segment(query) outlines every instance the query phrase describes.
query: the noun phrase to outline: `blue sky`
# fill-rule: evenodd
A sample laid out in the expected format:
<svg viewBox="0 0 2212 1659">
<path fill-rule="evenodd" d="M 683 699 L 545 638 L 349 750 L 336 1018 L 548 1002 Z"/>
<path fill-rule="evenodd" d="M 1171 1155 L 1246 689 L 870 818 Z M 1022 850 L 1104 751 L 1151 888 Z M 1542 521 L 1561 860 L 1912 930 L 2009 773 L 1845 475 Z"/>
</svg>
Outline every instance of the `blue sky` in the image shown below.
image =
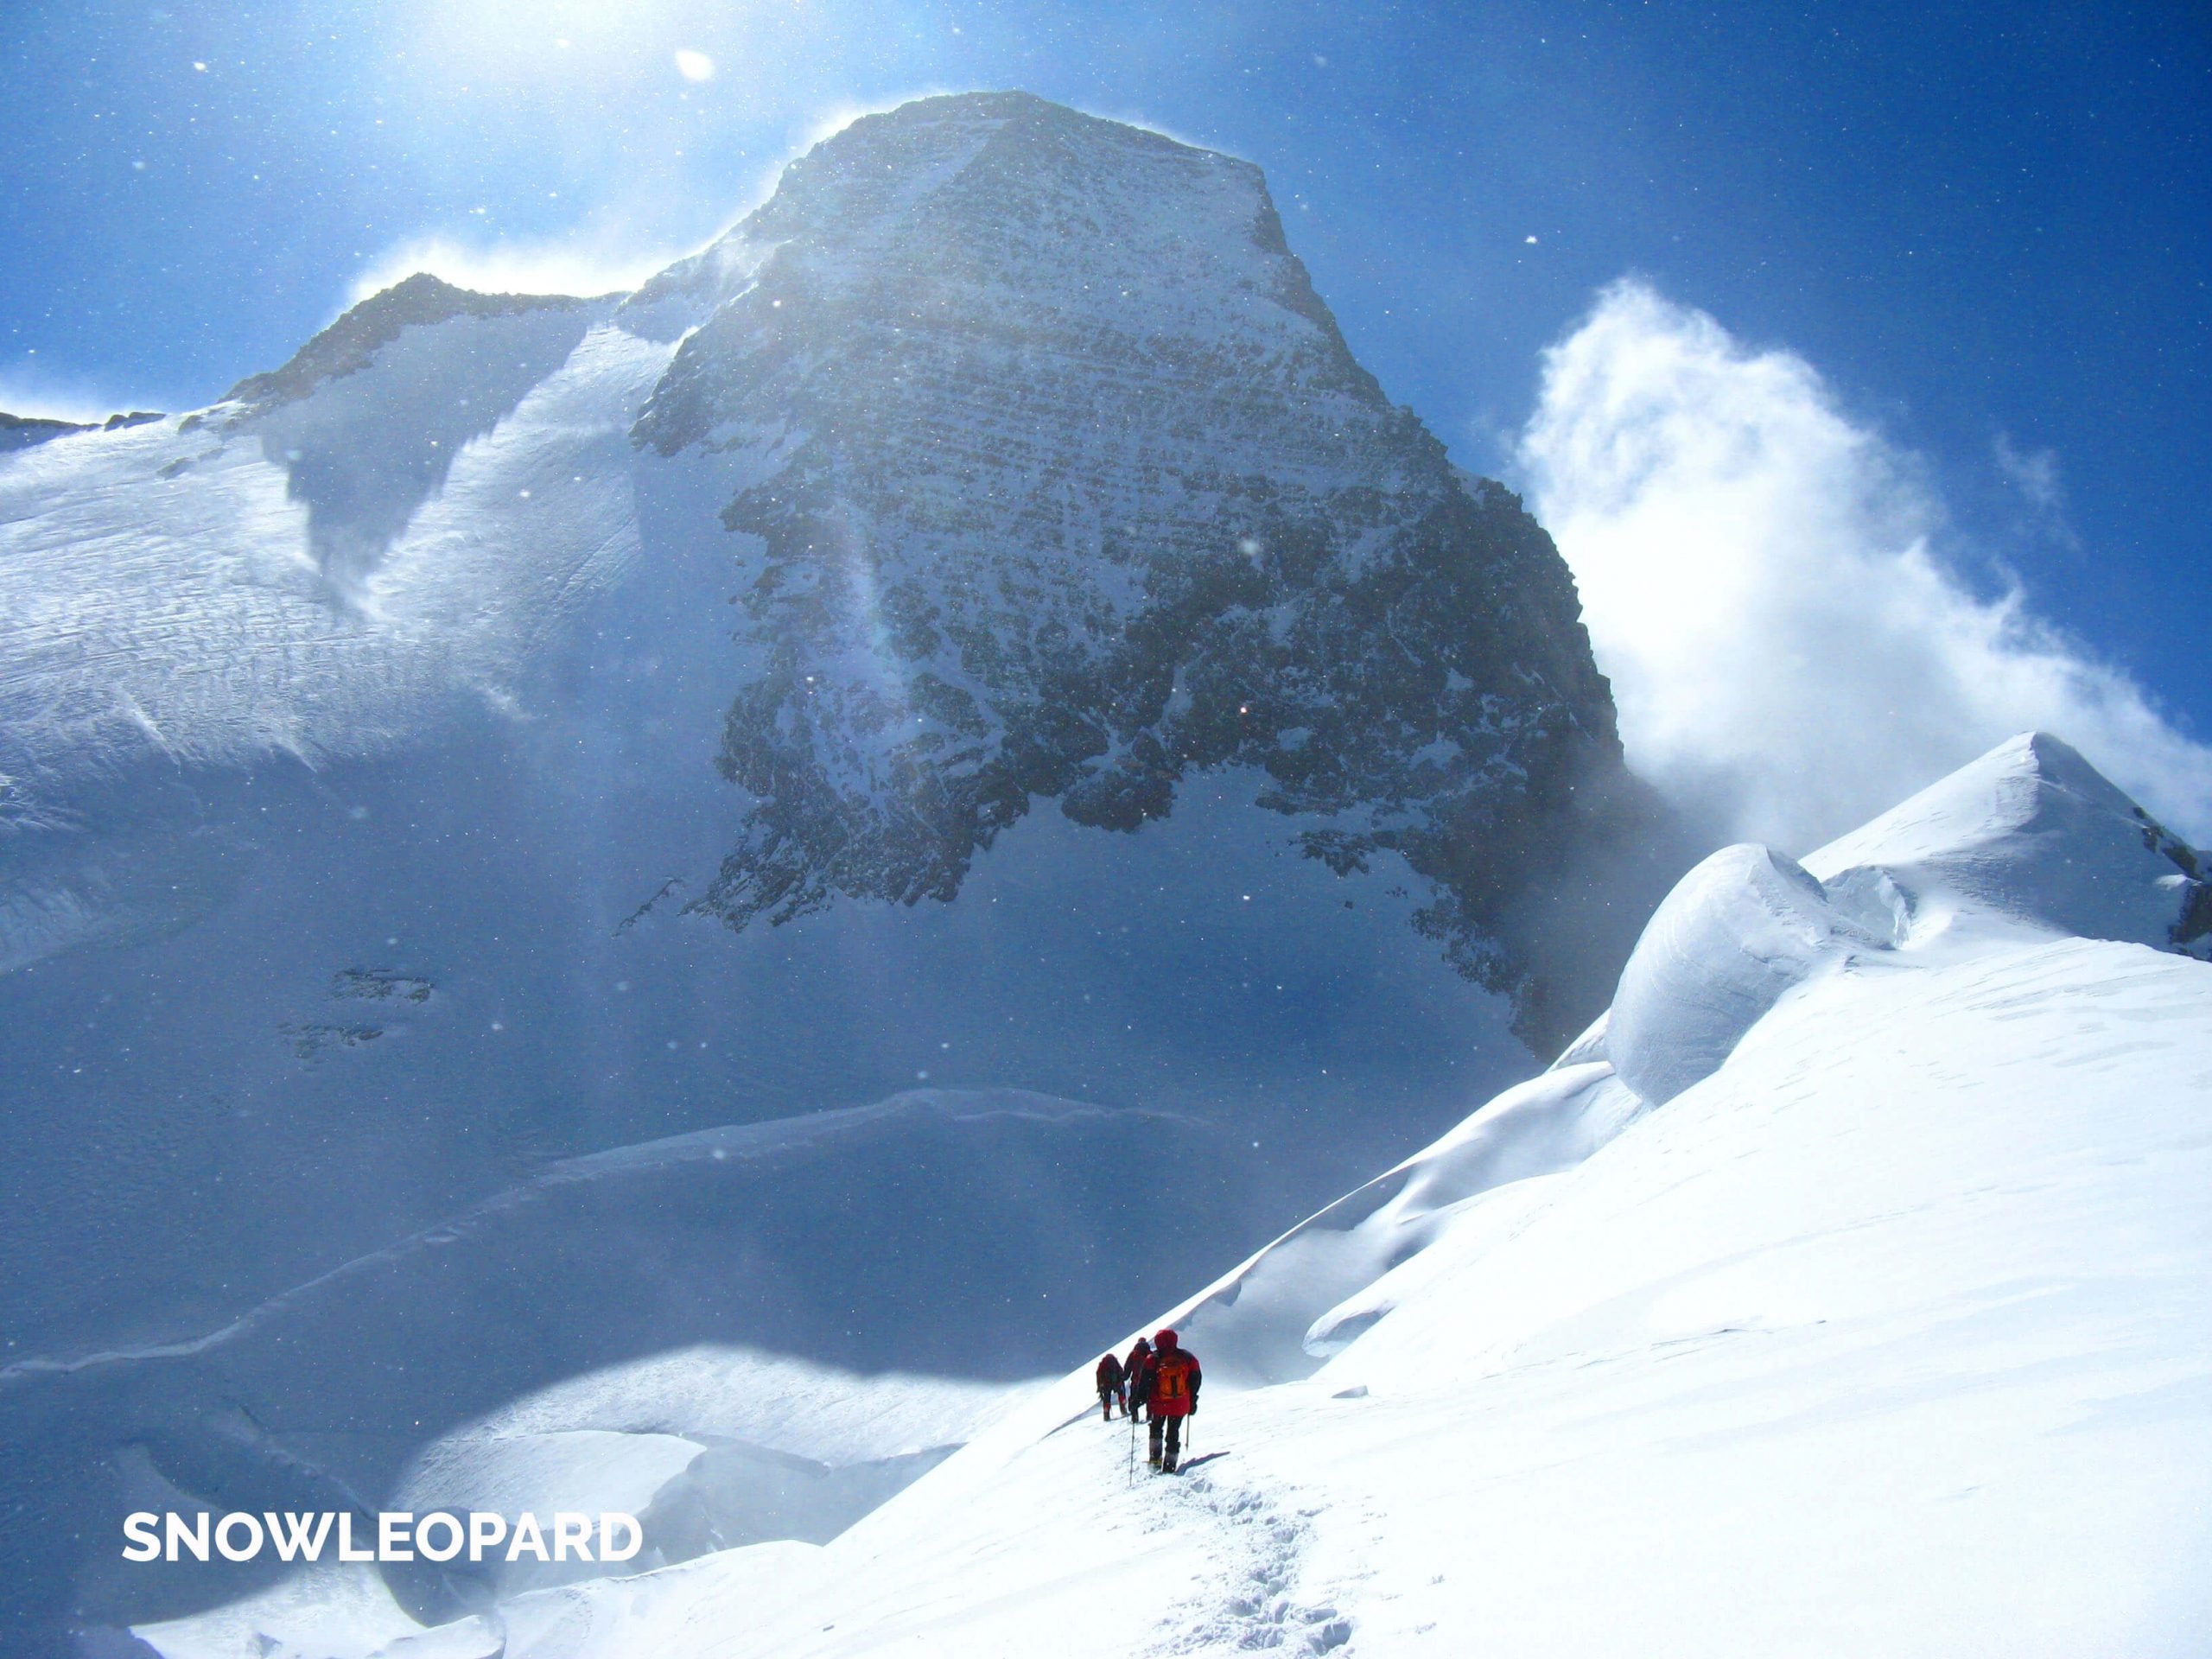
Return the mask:
<svg viewBox="0 0 2212 1659">
<path fill-rule="evenodd" d="M 188 407 L 283 359 L 371 280 L 420 258 L 489 279 L 615 283 L 709 238 L 760 196 L 783 160 L 850 113 L 925 91 L 1014 86 L 1251 157 L 1266 168 L 1291 234 L 1362 359 L 1471 467 L 1523 479 L 1516 435 L 1538 405 L 1544 349 L 1578 327 L 1604 286 L 1626 276 L 1718 322 L 1745 354 L 1787 350 L 1922 502 L 1918 524 L 1965 590 L 1987 599 L 2016 576 L 2036 614 L 2135 677 L 2183 733 L 2212 733 L 2212 524 L 2202 474 L 2212 447 L 2212 22 L 2201 6 L 1879 4 L 979 5 L 959 0 L 435 0 L 144 5 L 14 0 L 0 20 L 0 94 L 11 115 L 0 182 L 10 233 L 0 271 L 0 408 Z M 711 60 L 710 77 L 686 76 L 679 52 Z"/>
</svg>

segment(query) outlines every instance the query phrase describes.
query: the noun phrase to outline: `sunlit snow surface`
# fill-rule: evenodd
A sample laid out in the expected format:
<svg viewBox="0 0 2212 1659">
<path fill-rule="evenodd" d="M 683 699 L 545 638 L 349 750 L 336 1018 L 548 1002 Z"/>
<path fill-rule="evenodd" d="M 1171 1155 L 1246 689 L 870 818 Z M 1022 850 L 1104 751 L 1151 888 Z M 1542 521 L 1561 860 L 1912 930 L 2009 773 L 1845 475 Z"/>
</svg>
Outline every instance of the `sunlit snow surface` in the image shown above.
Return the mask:
<svg viewBox="0 0 2212 1659">
<path fill-rule="evenodd" d="M 1644 942 L 1669 964 L 1642 982 L 1675 988 L 1675 1039 L 1702 1055 L 1758 986 L 1763 1006 L 1713 1066 L 1655 1105 L 1615 1078 L 1603 1029 L 1439 1141 L 1163 1316 L 1179 1323 L 1213 1378 L 1181 1478 L 1132 1472 L 1128 1437 L 1092 1416 L 1085 1371 L 1037 1390 L 936 1471 L 820 1549 L 789 1541 L 730 1550 L 643 1576 L 524 1592 L 477 1618 L 404 1637 L 428 1652 L 506 1655 L 1288 1652 L 2178 1654 L 2197 1652 L 2212 1613 L 2212 966 L 2134 941 L 2183 897 L 2130 806 L 2059 743 L 2019 739 L 1796 868 L 1738 853 L 1694 874 Z M 239 1624 L 240 1609 L 155 1634 L 172 1655 L 256 1650 L 208 1643 L 220 1618 L 289 1654 L 359 1586 L 335 1583 Z M 1653 1007 L 1635 1040 L 1663 1046 L 1671 1033 Z M 1777 937 L 1806 947 L 1775 974 Z M 1828 921 L 1776 934 L 1776 914 Z"/>
<path fill-rule="evenodd" d="M 1567 716 L 1611 730 L 1561 568 L 1508 495 L 1466 480 L 1358 369 L 1285 247 L 1255 171 L 1023 100 L 985 97 L 860 124 L 738 234 L 618 304 L 400 284 L 208 411 L 54 440 L 0 465 L 0 1073 L 10 1079 L 0 1165 L 0 1617 L 11 1630 L 147 1624 L 173 1651 L 653 1651 L 670 1596 L 735 1597 L 739 1574 L 780 1608 L 819 1574 L 825 1622 L 851 1627 L 849 1522 L 965 1438 L 1000 1388 L 1065 1365 L 1528 1069 L 1503 1007 L 1409 929 L 1437 893 L 1372 833 L 1410 808 L 1454 876 L 1529 898 L 1512 858 L 1556 850 L 1515 805 Z M 1722 1088 L 1763 1032 L 1859 976 L 1929 977 L 2072 934 L 2156 944 L 2202 896 L 2176 851 L 2056 745 L 2026 743 L 1802 867 L 1766 849 L 1726 849 L 1668 902 L 1601 1028 L 1405 1166 L 1352 1193 L 1185 1307 L 1217 1382 L 1207 1420 L 1258 1421 L 1427 1321 L 1462 1262 L 1537 1236 L 1558 1197 Z M 130 1509 L 476 1502 L 639 1505 L 661 1572 L 632 1591 L 493 1574 L 465 1586 L 121 1565 L 113 1529 Z M 960 902 L 912 904 L 911 808 L 1034 736 L 1043 766 L 958 852 Z M 902 1400 L 938 1425 L 922 1435 L 798 1434 L 814 1402 Z M 747 816 L 809 778 L 884 788 L 781 825 Z M 1111 651 L 1154 585 L 1163 610 L 1127 716 Z M 1154 1585 L 1146 1641 L 1241 1641 L 1279 1628 L 1173 1618 Z M 1573 963 L 1620 953 L 1535 904 L 1518 921 Z M 974 1538 L 957 1459 L 916 1489 L 953 1499 L 934 1548 Z M 885 1507 L 852 1538 L 935 1531 L 918 1497 Z M 729 931 L 787 874 L 804 913 Z M 1174 771 L 1175 810 L 1128 836 L 1098 828 L 1160 797 Z M 947 686 L 993 713 L 975 730 L 929 712 Z M 1070 257 L 1008 232 L 1041 201 Z M 881 833 L 821 909 L 850 828 Z M 1046 1484 L 1035 1502 L 1080 1515 L 1090 1494 Z M 770 762 L 750 794 L 717 766 Z M 1047 1596 L 1014 1651 L 1059 1623 Z"/>
<path fill-rule="evenodd" d="M 556 313 L 550 338 L 485 339 L 497 322 L 462 318 L 404 333 L 384 350 L 374 373 L 345 376 L 272 410 L 226 403 L 203 415 L 72 438 L 18 455 L 0 469 L 0 557 L 12 601 L 0 619 L 1 830 L 68 823 L 86 772 L 116 772 L 149 755 L 183 766 L 243 766 L 283 753 L 310 763 L 376 753 L 431 728 L 456 696 L 511 703 L 525 661 L 564 610 L 624 572 L 638 551 L 626 440 L 631 415 L 666 365 L 670 348 Z M 493 353 L 531 358 L 512 385 L 477 385 Z M 40 953 L 2 931 L 9 966 Z M 314 467 L 326 454 L 353 460 L 359 475 L 334 479 L 338 460 Z M 406 476 L 418 450 L 424 476 Z"/>
</svg>

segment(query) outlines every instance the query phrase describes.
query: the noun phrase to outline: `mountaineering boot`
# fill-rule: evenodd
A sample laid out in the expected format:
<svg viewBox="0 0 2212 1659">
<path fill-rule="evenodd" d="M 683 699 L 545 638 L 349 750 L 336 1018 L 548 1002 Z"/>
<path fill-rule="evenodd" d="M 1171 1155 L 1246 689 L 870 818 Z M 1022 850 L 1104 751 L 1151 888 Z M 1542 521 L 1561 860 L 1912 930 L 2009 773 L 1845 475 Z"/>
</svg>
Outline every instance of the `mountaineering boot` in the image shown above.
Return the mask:
<svg viewBox="0 0 2212 1659">
<path fill-rule="evenodd" d="M 1164 1458 L 1160 1466 L 1165 1472 L 1173 1473 L 1177 1471 L 1178 1465 L 1177 1458 L 1172 1453 Z"/>
</svg>

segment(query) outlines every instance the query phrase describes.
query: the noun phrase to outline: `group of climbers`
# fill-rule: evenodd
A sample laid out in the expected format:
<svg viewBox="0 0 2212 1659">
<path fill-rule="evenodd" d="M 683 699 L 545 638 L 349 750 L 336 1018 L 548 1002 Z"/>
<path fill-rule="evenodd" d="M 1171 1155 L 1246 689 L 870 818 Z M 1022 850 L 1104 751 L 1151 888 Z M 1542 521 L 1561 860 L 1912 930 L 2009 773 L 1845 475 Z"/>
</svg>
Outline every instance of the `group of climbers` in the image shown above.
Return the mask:
<svg viewBox="0 0 2212 1659">
<path fill-rule="evenodd" d="M 1111 1421 L 1117 1403 L 1131 1419 L 1141 1414 L 1148 1421 L 1149 1464 L 1153 1468 L 1171 1473 L 1178 1470 L 1185 1418 L 1195 1415 L 1202 1373 L 1197 1357 L 1180 1346 L 1176 1331 L 1163 1327 L 1150 1340 L 1139 1337 L 1125 1360 L 1109 1353 L 1101 1357 L 1094 1374 L 1104 1419 Z"/>
</svg>

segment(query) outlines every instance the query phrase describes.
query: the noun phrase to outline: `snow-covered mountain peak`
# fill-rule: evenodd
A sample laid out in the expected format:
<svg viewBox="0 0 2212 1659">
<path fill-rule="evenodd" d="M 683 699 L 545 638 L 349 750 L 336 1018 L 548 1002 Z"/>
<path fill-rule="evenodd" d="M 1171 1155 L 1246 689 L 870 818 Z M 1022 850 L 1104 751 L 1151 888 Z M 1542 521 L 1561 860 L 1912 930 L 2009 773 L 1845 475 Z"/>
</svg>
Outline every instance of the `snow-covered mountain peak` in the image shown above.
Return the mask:
<svg viewBox="0 0 2212 1659">
<path fill-rule="evenodd" d="M 2212 895 L 2200 855 L 2158 823 L 2062 740 L 2042 732 L 2018 735 L 1863 826 L 1806 856 L 1805 868 L 1831 885 L 1857 871 L 1879 871 L 1895 882 L 1916 912 L 1916 930 L 1967 914 L 1986 923 L 2012 921 L 2065 933 L 2205 952 L 2212 944 Z"/>
<path fill-rule="evenodd" d="M 1177 143 L 1148 130 L 1090 116 L 1021 92 L 935 96 L 859 118 L 789 165 L 772 198 L 710 247 L 657 275 L 631 296 L 626 314 L 656 312 L 681 297 L 700 321 L 737 293 L 767 252 L 785 246 L 815 262 L 814 280 L 825 286 L 874 282 L 903 270 L 926 276 L 947 221 L 976 214 L 989 221 L 999 256 L 1069 277 L 1070 293 L 1103 305 L 1109 277 L 1138 276 L 1147 296 L 1156 286 L 1153 261 L 1165 256 L 1199 280 L 1189 297 L 1202 304 L 1210 289 L 1252 276 L 1251 248 L 1281 256 L 1288 251 L 1260 170 L 1249 162 Z M 1308 299 L 1303 306 L 1320 318 L 1326 311 Z M 1066 256 L 1078 247 L 1084 257 L 1071 266 Z"/>
<path fill-rule="evenodd" d="M 637 425 L 638 436 L 710 491 L 737 556 L 746 674 L 727 717 L 719 765 L 758 804 L 699 906 L 741 928 L 856 899 L 952 899 L 976 855 L 1041 800 L 1085 826 L 1128 831 L 1169 814 L 1186 778 L 1230 766 L 1261 770 L 1288 840 L 1343 870 L 1395 853 L 1429 886 L 1421 925 L 1467 973 L 1541 1003 L 1529 959 L 1504 935 L 1511 899 L 1555 864 L 1584 808 L 1619 772 L 1610 697 L 1589 657 L 1570 580 L 1546 537 L 1497 486 L 1463 483 L 1439 444 L 1358 365 L 1291 251 L 1256 167 L 1016 93 L 931 99 L 857 122 L 801 160 L 715 256 L 640 292 L 656 308 L 740 284 L 681 346 Z"/>
<path fill-rule="evenodd" d="M 2154 822 L 2062 740 L 2037 732 L 2017 736 L 1809 857 L 1802 866 L 1767 848 L 1746 845 L 1718 851 L 1687 874 L 1658 908 L 1623 970 L 1602 1040 L 1574 1046 L 1577 1057 L 1606 1058 L 1641 1098 L 1660 1104 L 1716 1070 L 1749 1030 L 1790 989 L 1824 970 L 1965 956 L 1995 942 L 2080 936 L 2205 955 L 2212 926 L 2212 898 L 2198 855 Z"/>
<path fill-rule="evenodd" d="M 774 196 L 715 244 L 625 298 L 472 294 L 421 273 L 355 306 L 282 366 L 128 446 L 103 433 L 7 463 L 0 547 L 22 602 L 0 624 L 0 702 L 21 702 L 22 748 L 0 736 L 0 771 L 25 780 L 16 822 L 96 820 L 77 777 L 175 761 L 235 769 L 296 754 L 315 763 L 403 751 L 495 717 L 539 718 L 576 638 L 567 619 L 643 555 L 673 606 L 734 599 L 737 647 L 698 664 L 722 704 L 715 766 L 741 816 L 737 836 L 687 902 L 741 929 L 855 900 L 950 900 L 995 838 L 1042 803 L 1084 826 L 1128 832 L 1166 816 L 1197 776 L 1252 774 L 1273 839 L 1343 874 L 1402 861 L 1416 880 L 1416 925 L 1462 973 L 1516 998 L 1522 1032 L 1544 1044 L 1587 1012 L 1534 947 L 1522 902 L 1569 861 L 1569 845 L 1634 796 L 1564 563 L 1513 495 L 1464 474 L 1355 360 L 1292 251 L 1256 166 L 1016 92 L 930 98 L 855 123 L 792 163 Z M 17 959 L 133 929 L 99 879 L 0 899 Z M 86 580 L 117 602 L 84 612 L 73 585 Z"/>
<path fill-rule="evenodd" d="M 681 290 L 742 306 L 721 340 L 702 340 L 680 357 L 640 429 L 665 451 L 699 439 L 713 411 L 683 396 L 719 353 L 744 352 L 749 330 L 813 333 L 826 306 L 836 321 L 884 335 L 995 322 L 1003 345 L 1065 345 L 1058 372 L 1078 372 L 1085 361 L 1115 361 L 1138 338 L 1148 346 L 1123 367 L 1157 368 L 1229 333 L 1269 336 L 1276 351 L 1328 348 L 1307 370 L 1341 375 L 1360 395 L 1366 420 L 1394 414 L 1349 354 L 1290 249 L 1258 167 L 1019 92 L 938 96 L 861 118 L 791 164 L 772 198 L 710 248 L 647 283 L 629 302 L 643 308 Z M 1052 319 L 1085 321 L 1096 335 L 1055 343 L 1038 331 Z"/>
<path fill-rule="evenodd" d="M 562 296 L 486 294 L 459 288 L 428 273 L 418 272 L 354 305 L 300 349 L 282 368 L 244 378 L 226 394 L 224 402 L 245 404 L 262 410 L 306 397 L 325 381 L 358 372 L 375 362 L 379 353 L 410 327 L 429 327 L 461 317 L 486 318 L 512 317 L 548 310 L 577 315 L 606 308 L 607 303 Z"/>
</svg>

